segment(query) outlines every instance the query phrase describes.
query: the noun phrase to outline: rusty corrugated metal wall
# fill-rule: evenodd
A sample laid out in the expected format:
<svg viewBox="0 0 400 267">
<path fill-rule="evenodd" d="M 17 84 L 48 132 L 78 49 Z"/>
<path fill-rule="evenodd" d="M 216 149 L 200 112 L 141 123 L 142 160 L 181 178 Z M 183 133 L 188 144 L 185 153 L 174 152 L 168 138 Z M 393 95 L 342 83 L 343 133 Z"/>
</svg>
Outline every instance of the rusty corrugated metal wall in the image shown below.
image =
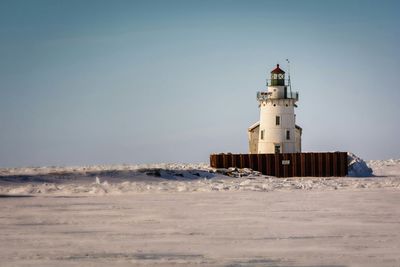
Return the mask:
<svg viewBox="0 0 400 267">
<path fill-rule="evenodd" d="M 231 167 L 244 168 L 249 168 L 267 175 L 279 177 L 297 177 L 314 176 L 318 177 L 341 176 L 346 176 L 348 172 L 347 152 L 338 152 L 316 153 L 311 152 L 307 153 L 297 153 L 263 154 L 214 154 L 210 155 L 210 166 L 214 168 L 227 168 Z"/>
</svg>

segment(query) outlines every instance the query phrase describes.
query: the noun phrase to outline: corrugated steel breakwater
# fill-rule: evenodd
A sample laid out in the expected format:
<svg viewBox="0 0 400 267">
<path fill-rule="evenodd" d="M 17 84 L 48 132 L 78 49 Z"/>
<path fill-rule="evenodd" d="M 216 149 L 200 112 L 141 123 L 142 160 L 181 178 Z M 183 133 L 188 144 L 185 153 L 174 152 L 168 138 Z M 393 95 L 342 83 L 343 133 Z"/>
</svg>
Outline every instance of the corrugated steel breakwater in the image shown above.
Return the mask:
<svg viewBox="0 0 400 267">
<path fill-rule="evenodd" d="M 241 168 L 249 168 L 260 172 L 265 175 L 280 177 L 303 177 L 310 176 L 319 177 L 342 176 L 346 176 L 348 173 L 348 165 L 347 152 L 325 152 L 319 153 L 310 152 L 306 153 L 287 153 L 265 154 L 214 154 L 210 155 L 210 166 L 214 168 L 228 168 L 232 167 Z"/>
</svg>

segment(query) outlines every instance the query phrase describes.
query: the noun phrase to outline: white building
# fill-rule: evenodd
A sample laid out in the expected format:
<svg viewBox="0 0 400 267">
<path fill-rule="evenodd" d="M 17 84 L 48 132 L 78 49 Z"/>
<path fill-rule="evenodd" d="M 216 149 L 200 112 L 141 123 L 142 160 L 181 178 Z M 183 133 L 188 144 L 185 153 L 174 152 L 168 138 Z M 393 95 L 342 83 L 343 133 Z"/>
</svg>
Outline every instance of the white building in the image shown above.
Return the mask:
<svg viewBox="0 0 400 267">
<path fill-rule="evenodd" d="M 302 128 L 295 124 L 295 116 L 294 109 L 299 96 L 298 92 L 291 92 L 290 79 L 286 85 L 285 72 L 281 69 L 278 64 L 276 68 L 271 71 L 270 83 L 267 82 L 267 91 L 257 92 L 257 98 L 260 109 L 260 120 L 248 128 L 249 146 L 249 151 L 251 154 L 278 153 L 296 153 L 301 152 L 301 142 Z"/>
</svg>

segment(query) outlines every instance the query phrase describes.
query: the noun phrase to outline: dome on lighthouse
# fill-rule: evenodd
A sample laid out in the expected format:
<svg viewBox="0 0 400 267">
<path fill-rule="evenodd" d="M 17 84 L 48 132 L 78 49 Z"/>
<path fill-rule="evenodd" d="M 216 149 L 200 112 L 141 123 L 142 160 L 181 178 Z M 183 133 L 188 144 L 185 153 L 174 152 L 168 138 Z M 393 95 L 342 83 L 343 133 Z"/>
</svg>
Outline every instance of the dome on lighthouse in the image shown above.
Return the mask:
<svg viewBox="0 0 400 267">
<path fill-rule="evenodd" d="M 277 64 L 275 69 L 271 71 L 271 74 L 283 74 L 286 72 L 282 70 L 279 66 L 279 64 Z"/>
</svg>

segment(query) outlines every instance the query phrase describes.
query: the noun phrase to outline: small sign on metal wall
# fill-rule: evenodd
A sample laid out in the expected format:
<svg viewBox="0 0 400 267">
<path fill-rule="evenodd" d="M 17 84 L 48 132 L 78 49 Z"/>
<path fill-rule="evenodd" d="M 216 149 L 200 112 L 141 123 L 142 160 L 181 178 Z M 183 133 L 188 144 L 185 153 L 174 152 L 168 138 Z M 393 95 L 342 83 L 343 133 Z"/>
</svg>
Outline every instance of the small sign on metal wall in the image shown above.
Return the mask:
<svg viewBox="0 0 400 267">
<path fill-rule="evenodd" d="M 282 160 L 282 165 L 290 165 L 290 160 Z"/>
</svg>

